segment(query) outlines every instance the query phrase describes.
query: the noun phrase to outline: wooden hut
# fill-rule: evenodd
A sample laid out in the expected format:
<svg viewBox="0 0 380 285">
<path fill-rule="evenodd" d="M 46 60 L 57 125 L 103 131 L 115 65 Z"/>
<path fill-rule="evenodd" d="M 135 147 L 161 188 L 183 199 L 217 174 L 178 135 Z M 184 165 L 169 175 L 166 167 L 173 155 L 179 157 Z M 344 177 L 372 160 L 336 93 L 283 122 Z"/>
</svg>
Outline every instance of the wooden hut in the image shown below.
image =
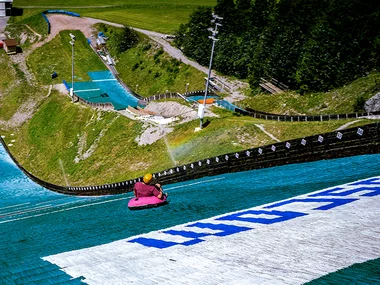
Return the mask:
<svg viewBox="0 0 380 285">
<path fill-rule="evenodd" d="M 8 55 L 12 54 L 16 54 L 17 52 L 17 41 L 14 39 L 7 39 L 3 40 L 3 47 L 5 51 Z"/>
</svg>

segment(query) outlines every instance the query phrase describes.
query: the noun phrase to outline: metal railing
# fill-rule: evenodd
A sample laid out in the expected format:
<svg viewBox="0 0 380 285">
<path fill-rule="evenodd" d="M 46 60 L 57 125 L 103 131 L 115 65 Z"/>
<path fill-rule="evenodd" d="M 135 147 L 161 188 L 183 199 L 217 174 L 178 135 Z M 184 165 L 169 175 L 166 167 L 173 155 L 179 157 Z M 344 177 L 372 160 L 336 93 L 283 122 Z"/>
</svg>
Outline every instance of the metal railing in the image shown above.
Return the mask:
<svg viewBox="0 0 380 285">
<path fill-rule="evenodd" d="M 237 107 L 235 108 L 235 112 L 240 113 L 240 114 L 266 120 L 285 121 L 293 122 L 308 121 L 321 121 L 338 120 L 354 118 L 358 118 L 370 116 L 380 115 L 380 111 L 374 112 L 361 112 L 341 114 L 337 114 L 315 115 L 298 115 L 294 116 L 288 115 L 281 115 L 263 112 L 248 108 Z"/>
</svg>

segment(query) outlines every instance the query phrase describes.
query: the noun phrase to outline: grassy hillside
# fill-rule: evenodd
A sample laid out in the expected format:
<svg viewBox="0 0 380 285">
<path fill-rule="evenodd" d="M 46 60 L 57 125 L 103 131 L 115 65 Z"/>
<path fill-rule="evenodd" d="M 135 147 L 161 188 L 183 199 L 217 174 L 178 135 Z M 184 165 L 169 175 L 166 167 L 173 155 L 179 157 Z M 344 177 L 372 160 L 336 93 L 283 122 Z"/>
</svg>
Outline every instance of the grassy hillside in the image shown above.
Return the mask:
<svg viewBox="0 0 380 285">
<path fill-rule="evenodd" d="M 86 81 L 91 80 L 86 72 L 93 71 L 107 70 L 102 62 L 94 52 L 90 48 L 84 35 L 79 31 L 62 31 L 54 39 L 36 50 L 28 57 L 27 62 L 30 69 L 35 75 L 40 84 L 44 84 L 61 83 L 63 79 L 71 83 L 72 50 L 69 33 L 73 33 L 76 37 L 74 53 L 75 75 L 75 81 Z M 52 80 L 51 75 L 54 71 L 58 73 L 58 78 Z"/>
<path fill-rule="evenodd" d="M 45 38 L 48 34 L 48 25 L 44 19 L 41 14 L 42 10 L 29 9 L 25 9 L 22 16 L 10 17 L 8 24 L 6 28 L 7 32 L 9 32 L 11 37 L 13 37 L 17 39 L 19 43 L 21 43 L 23 47 L 28 46 L 33 43 L 39 40 L 39 36 L 33 34 L 36 33 L 41 36 L 41 39 Z M 25 40 L 25 36 L 27 36 L 27 40 Z"/>
<path fill-rule="evenodd" d="M 352 83 L 344 87 L 335 89 L 325 93 L 310 93 L 301 95 L 294 92 L 290 92 L 279 95 L 270 95 L 266 93 L 262 93 L 258 95 L 252 96 L 241 102 L 242 105 L 254 109 L 277 114 L 291 114 L 295 115 L 300 114 L 311 114 L 315 115 L 324 114 L 336 114 L 353 113 L 357 111 L 364 111 L 363 99 L 365 101 L 372 97 L 379 91 L 380 73 L 373 73 L 358 79 Z M 362 105 L 357 106 L 358 102 Z"/>
<path fill-rule="evenodd" d="M 54 92 L 46 101 L 30 121 L 11 137 L 6 133 L 6 140 L 16 140 L 11 148 L 15 153 L 20 162 L 35 175 L 49 181 L 65 185 L 67 180 L 70 185 L 113 182 L 119 180 L 138 176 L 146 169 L 158 170 L 171 165 L 170 157 L 167 153 L 163 142 L 158 142 L 153 145 L 139 147 L 135 141 L 141 130 L 141 123 L 130 120 L 113 112 L 98 111 L 72 104 L 69 98 Z"/>
<path fill-rule="evenodd" d="M 36 85 L 30 85 L 26 80 L 25 74 L 23 72 L 20 68 L 18 64 L 11 62 L 8 55 L 7 56 L 4 52 L 0 52 L 0 66 L 2 66 L 6 72 L 3 72 L 0 77 L 0 120 L 10 120 L 17 110 L 30 100 L 36 102 L 40 101 L 47 92 L 46 88 L 40 88 Z M 6 128 L 0 124 L 0 130 Z"/>
<path fill-rule="evenodd" d="M 45 180 L 62 185 L 89 185 L 114 182 L 137 177 L 148 171 L 157 171 L 169 168 L 175 165 L 170 157 L 170 151 L 177 165 L 188 163 L 200 159 L 277 142 L 258 128 L 257 123 L 281 140 L 290 139 L 334 130 L 347 121 L 333 121 L 321 123 L 291 123 L 264 121 L 246 117 L 237 117 L 225 110 L 214 108 L 215 112 L 219 113 L 219 118 L 209 119 L 210 123 L 202 132 L 193 132 L 199 124 L 198 120 L 175 126 L 175 130 L 167 136 L 151 145 L 139 146 L 135 139 L 141 134 L 142 126 L 140 122 L 132 121 L 114 112 L 98 111 L 71 103 L 69 97 L 53 92 L 43 105 L 36 113 L 33 118 L 12 136 L 7 132 L 3 132 L 6 136 L 5 141 L 15 140 L 11 149 L 22 164 L 35 175 Z M 364 120 L 357 124 L 364 124 L 369 122 Z"/>
<path fill-rule="evenodd" d="M 12 62 L 10 57 L 0 52 L 0 63 L 8 69 L 0 78 L 0 130 L 7 143 L 12 143 L 11 150 L 22 164 L 35 175 L 50 182 L 65 185 L 89 185 L 114 182 L 137 177 L 148 171 L 153 172 L 205 158 L 273 143 L 277 141 L 260 129 L 262 128 L 281 141 L 332 131 L 350 121 L 310 122 L 288 122 L 266 121 L 237 115 L 223 109 L 213 107 L 213 111 L 220 117 L 209 118 L 209 125 L 200 132 L 193 132 L 200 125 L 198 120 L 173 126 L 174 131 L 151 145 L 139 146 L 136 140 L 141 134 L 145 126 L 139 121 L 133 121 L 115 112 L 94 110 L 79 104 L 73 104 L 68 96 L 54 91 L 46 98 L 48 85 L 71 79 L 71 47 L 69 43 L 69 31 L 63 31 L 53 40 L 31 53 L 27 60 L 29 70 L 37 77 L 37 82 L 29 84 L 20 66 Z M 138 92 L 147 95 L 158 93 L 164 90 L 183 92 L 188 82 L 191 90 L 203 88 L 203 80 L 204 74 L 170 58 L 158 47 L 141 35 L 141 42 L 134 47 L 121 54 L 114 54 L 117 59 L 117 68 L 124 81 L 133 89 L 138 83 Z M 367 97 L 375 93 L 375 84 L 379 75 L 372 74 L 345 87 L 325 94 L 311 94 L 302 96 L 291 93 L 276 95 L 261 94 L 247 99 L 244 103 L 256 109 L 269 112 L 286 113 L 310 113 L 341 112 L 351 109 L 359 96 Z M 89 49 L 85 37 L 75 30 L 77 36 L 75 73 L 78 79 L 87 80 L 87 71 L 106 69 Z M 10 126 L 11 119 L 15 114 L 22 118 L 22 114 L 18 110 L 29 107 L 28 102 L 38 102 L 33 117 L 24 124 L 16 127 Z M 58 80 L 52 80 L 50 76 L 53 71 L 58 72 Z M 361 120 L 350 126 L 366 124 L 369 120 Z M 107 33 L 106 25 L 99 27 Z M 118 31 L 114 30 L 109 36 Z"/>
<path fill-rule="evenodd" d="M 134 47 L 121 54 L 114 53 L 112 47 L 118 44 L 114 37 L 116 33 L 120 33 L 123 29 L 113 28 L 103 24 L 97 25 L 98 31 L 104 31 L 106 35 L 110 37 L 108 44 L 112 55 L 116 62 L 116 68 L 121 78 L 131 89 L 136 90 L 136 85 L 138 85 L 138 93 L 144 96 L 148 96 L 168 91 L 173 92 L 184 92 L 186 88 L 186 84 L 189 83 L 189 90 L 200 90 L 204 88 L 204 73 L 197 70 L 196 69 L 170 57 L 163 50 L 163 49 L 144 35 L 140 34 L 140 42 Z M 45 85 L 50 84 L 61 83 L 63 79 L 71 83 L 72 46 L 70 44 L 70 38 L 69 33 L 74 33 L 76 36 L 75 49 L 75 81 L 87 81 L 90 79 L 87 72 L 92 71 L 106 70 L 107 68 L 89 46 L 85 37 L 80 31 L 61 31 L 59 35 L 49 42 L 32 52 L 27 59 L 28 66 L 35 76 L 39 83 Z M 51 79 L 51 75 L 54 71 L 58 73 L 58 78 Z"/>
<path fill-rule="evenodd" d="M 98 31 L 103 31 L 109 38 L 107 45 L 113 58 L 116 60 L 116 68 L 120 77 L 131 89 L 136 90 L 140 94 L 144 96 L 148 96 L 160 93 L 165 93 L 167 89 L 170 92 L 185 92 L 187 83 L 189 83 L 189 90 L 200 90 L 204 89 L 204 73 L 171 57 L 165 53 L 161 46 L 156 43 L 143 34 L 138 34 L 140 39 L 137 45 L 120 54 L 116 52 L 116 47 L 119 43 L 115 35 L 122 32 L 122 28 L 117 28 L 102 24 L 98 24 L 96 27 Z"/>
</svg>

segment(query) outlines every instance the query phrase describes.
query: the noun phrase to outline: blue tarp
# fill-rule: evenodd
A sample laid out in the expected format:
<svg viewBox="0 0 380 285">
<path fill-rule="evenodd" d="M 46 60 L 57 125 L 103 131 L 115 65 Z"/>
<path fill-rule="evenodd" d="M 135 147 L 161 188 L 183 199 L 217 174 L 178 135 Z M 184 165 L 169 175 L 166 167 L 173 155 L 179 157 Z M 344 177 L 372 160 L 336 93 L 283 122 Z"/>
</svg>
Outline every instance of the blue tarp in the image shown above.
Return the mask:
<svg viewBox="0 0 380 285">
<path fill-rule="evenodd" d="M 47 10 L 43 12 L 44 14 L 51 13 L 55 13 L 64 14 L 76 17 L 81 17 L 79 16 L 81 15 L 76 13 L 63 10 Z"/>
</svg>

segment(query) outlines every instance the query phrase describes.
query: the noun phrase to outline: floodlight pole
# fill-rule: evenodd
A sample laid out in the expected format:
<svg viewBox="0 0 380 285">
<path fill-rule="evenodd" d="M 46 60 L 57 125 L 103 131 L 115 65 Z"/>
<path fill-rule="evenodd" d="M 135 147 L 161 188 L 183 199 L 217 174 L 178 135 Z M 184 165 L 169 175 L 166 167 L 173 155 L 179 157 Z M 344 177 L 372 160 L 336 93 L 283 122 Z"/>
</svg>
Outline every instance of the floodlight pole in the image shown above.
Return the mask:
<svg viewBox="0 0 380 285">
<path fill-rule="evenodd" d="M 215 28 L 213 31 L 212 28 L 208 29 L 212 32 L 212 36 L 209 36 L 213 43 L 212 42 L 212 47 L 208 72 L 208 76 L 207 77 L 205 93 L 204 98 L 203 105 L 199 105 L 198 115 L 200 118 L 200 129 L 202 129 L 203 125 L 203 119 L 206 107 L 206 101 L 208 93 L 209 84 L 212 66 L 213 54 L 214 54 L 215 42 L 219 40 L 216 37 L 216 36 L 218 32 L 217 30 L 218 26 L 223 26 L 219 23 L 217 23 L 217 20 L 222 20 L 223 18 L 216 15 L 216 14 L 212 14 L 213 18 L 214 18 L 213 22 L 215 22 Z"/>
<path fill-rule="evenodd" d="M 72 86 L 70 90 L 70 95 L 72 99 L 72 102 L 74 102 L 74 51 L 75 41 L 75 37 L 74 35 L 70 33 L 71 39 L 70 43 L 72 47 Z"/>
</svg>

